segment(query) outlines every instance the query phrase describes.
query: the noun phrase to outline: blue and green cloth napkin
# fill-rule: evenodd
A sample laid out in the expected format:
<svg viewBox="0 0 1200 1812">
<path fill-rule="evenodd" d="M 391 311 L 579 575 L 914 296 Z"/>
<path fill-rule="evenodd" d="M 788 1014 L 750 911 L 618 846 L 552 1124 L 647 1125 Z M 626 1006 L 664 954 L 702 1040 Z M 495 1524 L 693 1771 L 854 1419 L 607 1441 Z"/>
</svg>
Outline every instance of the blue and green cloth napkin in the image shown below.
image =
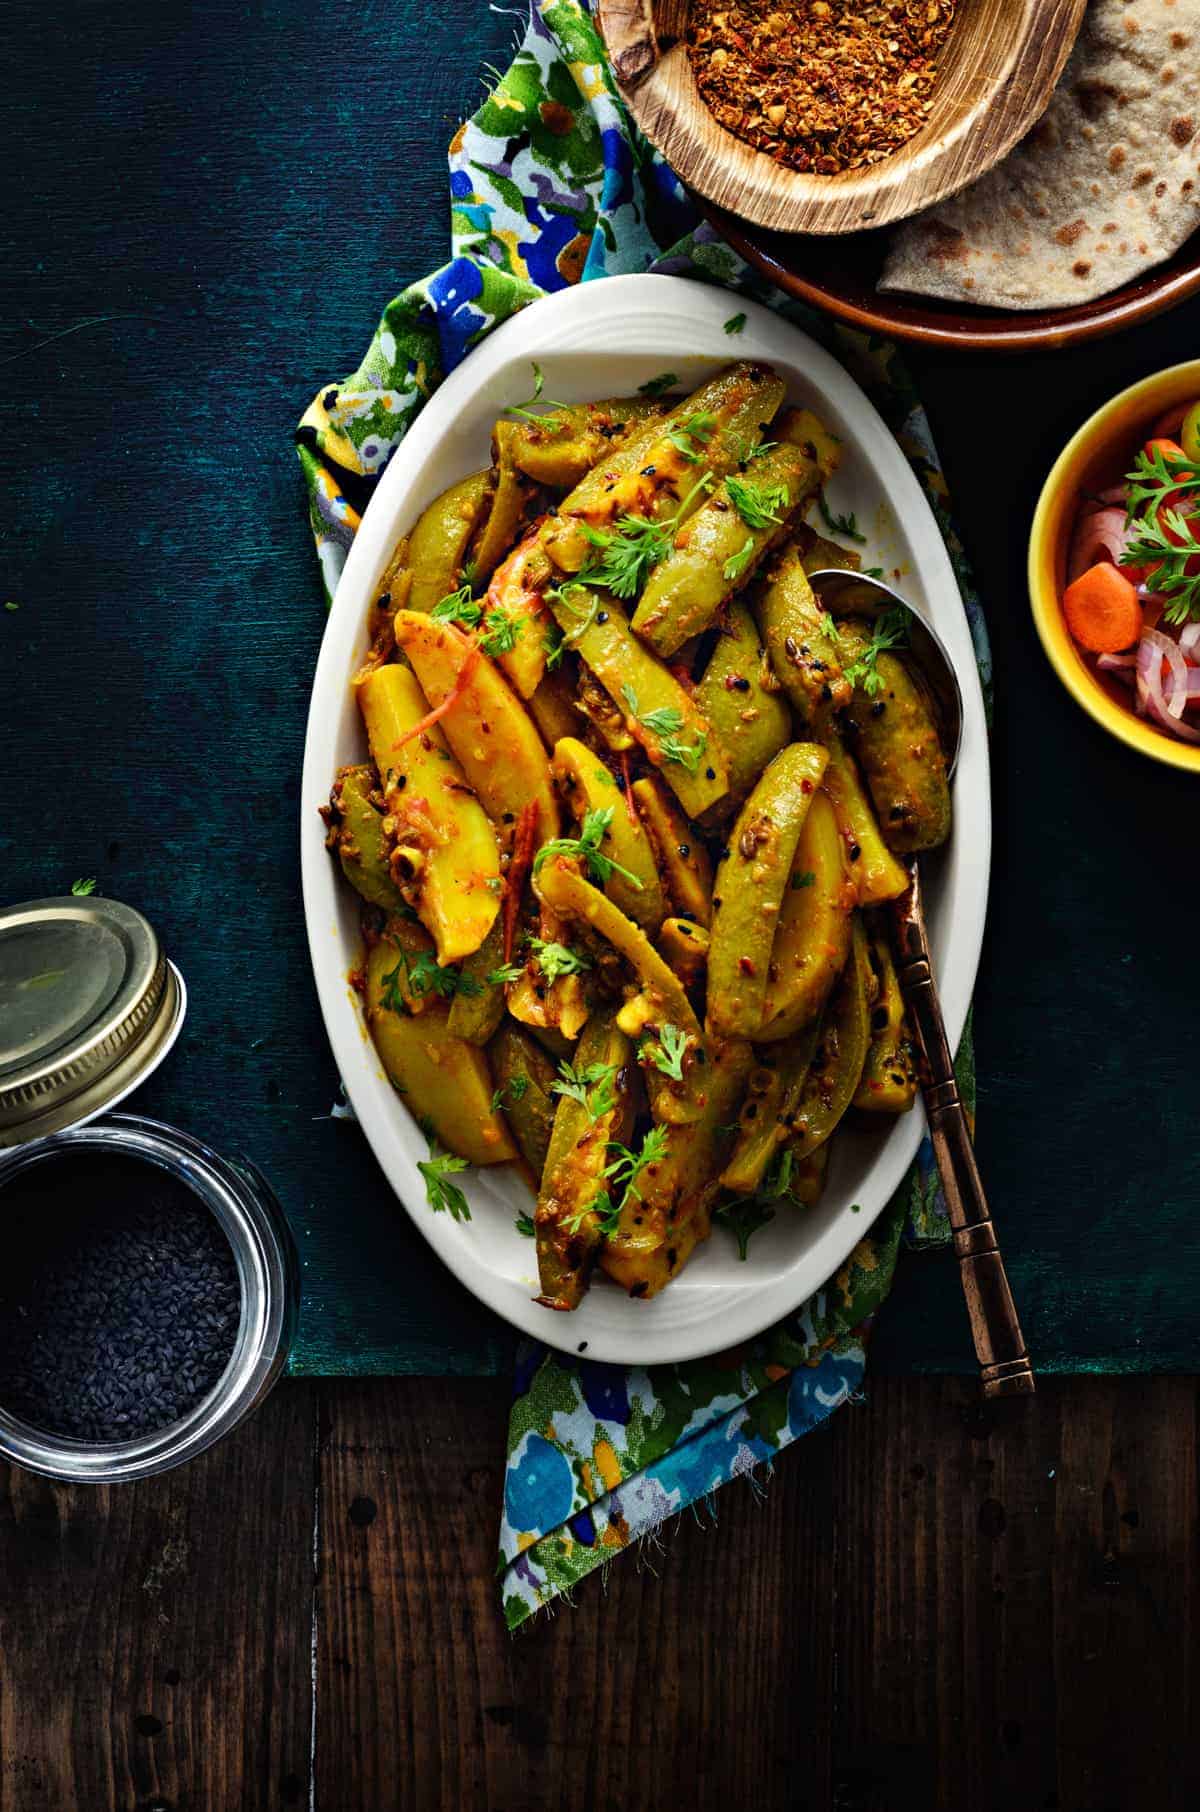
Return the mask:
<svg viewBox="0 0 1200 1812">
<path fill-rule="evenodd" d="M 947 513 L 945 487 L 923 412 L 893 347 L 838 328 L 771 290 L 704 222 L 676 176 L 632 126 L 610 79 L 599 33 L 581 0 L 531 0 L 528 25 L 511 66 L 450 144 L 451 260 L 388 302 L 363 362 L 352 375 L 321 390 L 302 420 L 297 440 L 323 582 L 331 598 L 372 486 L 432 390 L 494 326 L 546 293 L 620 272 L 669 272 L 724 286 L 768 303 L 827 345 L 869 392 L 913 465 L 938 518 L 959 578 L 987 694 L 990 661 L 981 611 Z M 596 1567 L 729 1480 L 760 1468 L 854 1394 L 863 1382 L 867 1326 L 890 1288 L 902 1235 L 922 1246 L 946 1241 L 948 1225 L 927 1140 L 905 1185 L 838 1274 L 794 1314 L 749 1346 L 688 1364 L 631 1370 L 565 1358 L 531 1341 L 521 1344 L 509 1430 L 499 1569 L 505 1617 L 513 1629 Z M 969 1035 L 958 1060 L 968 1104 L 974 1095 Z"/>
</svg>

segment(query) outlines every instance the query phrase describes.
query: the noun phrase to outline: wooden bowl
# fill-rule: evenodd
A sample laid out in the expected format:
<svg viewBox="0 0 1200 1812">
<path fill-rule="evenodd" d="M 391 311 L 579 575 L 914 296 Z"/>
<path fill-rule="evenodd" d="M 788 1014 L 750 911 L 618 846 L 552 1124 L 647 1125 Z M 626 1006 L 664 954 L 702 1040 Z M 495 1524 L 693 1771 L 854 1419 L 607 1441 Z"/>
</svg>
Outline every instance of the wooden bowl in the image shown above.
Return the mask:
<svg viewBox="0 0 1200 1812">
<path fill-rule="evenodd" d="M 1037 310 L 1002 310 L 941 301 L 913 294 L 879 292 L 877 284 L 890 237 L 886 232 L 818 242 L 759 230 L 710 205 L 704 206 L 709 219 L 740 256 L 788 294 L 869 333 L 930 346 L 993 351 L 1047 350 L 1105 337 L 1164 311 L 1200 292 L 1200 233 L 1194 234 L 1171 258 L 1107 295 L 1074 306 Z"/>
<path fill-rule="evenodd" d="M 1087 0 L 961 0 L 943 52 L 929 120 L 905 145 L 871 167 L 826 177 L 793 171 L 737 138 L 718 123 L 699 94 L 685 43 L 689 0 L 600 0 L 599 19 L 617 85 L 636 123 L 685 182 L 710 201 L 759 226 L 790 233 L 845 234 L 903 219 L 940 201 L 984 175 L 1023 136 L 1044 110 L 1076 35 Z"/>
</svg>

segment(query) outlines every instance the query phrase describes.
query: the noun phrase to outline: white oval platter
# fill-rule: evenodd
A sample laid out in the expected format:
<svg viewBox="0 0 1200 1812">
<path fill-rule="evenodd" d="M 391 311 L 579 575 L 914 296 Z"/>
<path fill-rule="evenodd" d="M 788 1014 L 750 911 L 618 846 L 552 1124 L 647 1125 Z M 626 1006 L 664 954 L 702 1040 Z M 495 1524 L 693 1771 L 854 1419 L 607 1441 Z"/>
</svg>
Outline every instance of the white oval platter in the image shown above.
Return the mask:
<svg viewBox="0 0 1200 1812">
<path fill-rule="evenodd" d="M 569 1353 L 585 1349 L 590 1360 L 645 1364 L 683 1361 L 746 1341 L 795 1309 L 838 1270 L 893 1194 L 917 1150 L 926 1123 L 920 1108 L 877 1132 L 843 1129 L 837 1138 L 825 1193 L 816 1209 L 780 1212 L 754 1239 L 744 1263 L 727 1233 L 718 1230 L 660 1296 L 641 1303 L 598 1277 L 574 1314 L 556 1313 L 537 1305 L 533 1242 L 515 1231 L 515 1216 L 532 1208 L 528 1187 L 510 1167 L 469 1171 L 461 1177 L 473 1214 L 469 1223 L 430 1213 L 416 1162 L 428 1154 L 425 1139 L 378 1062 L 347 977 L 359 954 L 356 900 L 325 849 L 319 812 L 338 766 L 365 758 L 365 741 L 348 685 L 365 648 L 366 612 L 395 543 L 442 488 L 488 461 L 490 427 L 502 408 L 530 396 L 532 359 L 545 373 L 545 396 L 567 403 L 628 392 L 669 368 L 688 388 L 731 359 L 766 359 L 787 379 L 789 399 L 812 407 L 845 443 L 842 467 L 827 493 L 834 512 L 853 511 L 868 544 L 860 549 L 936 627 L 958 667 L 964 698 L 964 734 L 954 786 L 955 825 L 950 844 L 924 867 L 932 945 L 951 1043 L 956 1045 L 966 1019 L 981 948 L 990 862 L 990 797 L 984 708 L 965 614 L 943 539 L 910 466 L 877 412 L 847 372 L 825 350 L 765 308 L 686 279 L 633 274 L 582 285 L 540 301 L 496 329 L 437 390 L 385 470 L 348 557 L 327 623 L 312 689 L 302 780 L 301 852 L 304 905 L 315 977 L 328 1035 L 349 1098 L 388 1180 L 426 1239 L 466 1288 L 517 1328 Z M 731 337 L 724 326 L 737 312 L 746 315 L 743 331 Z"/>
</svg>

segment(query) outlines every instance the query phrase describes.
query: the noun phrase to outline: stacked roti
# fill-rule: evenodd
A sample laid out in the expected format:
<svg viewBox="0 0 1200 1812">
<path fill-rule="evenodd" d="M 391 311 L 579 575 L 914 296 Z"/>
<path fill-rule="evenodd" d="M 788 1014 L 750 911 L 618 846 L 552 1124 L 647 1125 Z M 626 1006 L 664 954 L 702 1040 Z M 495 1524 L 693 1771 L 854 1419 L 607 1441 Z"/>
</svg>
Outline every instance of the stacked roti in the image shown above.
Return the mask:
<svg viewBox="0 0 1200 1812">
<path fill-rule="evenodd" d="M 1200 0 L 1091 0 L 1069 61 L 1044 116 L 1008 157 L 969 189 L 900 227 L 888 254 L 879 287 L 978 305 L 1019 309 L 1065 306 L 1102 296 L 1166 259 L 1200 226 Z"/>
</svg>

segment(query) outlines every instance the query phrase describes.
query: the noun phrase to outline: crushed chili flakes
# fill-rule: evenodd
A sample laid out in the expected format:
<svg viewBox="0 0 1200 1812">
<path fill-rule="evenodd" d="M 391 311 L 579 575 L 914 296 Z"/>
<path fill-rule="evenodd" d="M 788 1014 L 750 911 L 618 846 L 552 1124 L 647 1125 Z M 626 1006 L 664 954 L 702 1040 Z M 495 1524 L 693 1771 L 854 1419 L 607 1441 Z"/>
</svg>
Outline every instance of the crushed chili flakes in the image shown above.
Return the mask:
<svg viewBox="0 0 1200 1812">
<path fill-rule="evenodd" d="M 955 0 L 692 0 L 687 46 L 700 91 L 713 116 L 732 133 L 790 167 L 807 173 L 832 175 L 883 161 L 922 127 L 932 107 L 932 92 L 938 78 L 937 60 L 954 18 Z"/>
</svg>

